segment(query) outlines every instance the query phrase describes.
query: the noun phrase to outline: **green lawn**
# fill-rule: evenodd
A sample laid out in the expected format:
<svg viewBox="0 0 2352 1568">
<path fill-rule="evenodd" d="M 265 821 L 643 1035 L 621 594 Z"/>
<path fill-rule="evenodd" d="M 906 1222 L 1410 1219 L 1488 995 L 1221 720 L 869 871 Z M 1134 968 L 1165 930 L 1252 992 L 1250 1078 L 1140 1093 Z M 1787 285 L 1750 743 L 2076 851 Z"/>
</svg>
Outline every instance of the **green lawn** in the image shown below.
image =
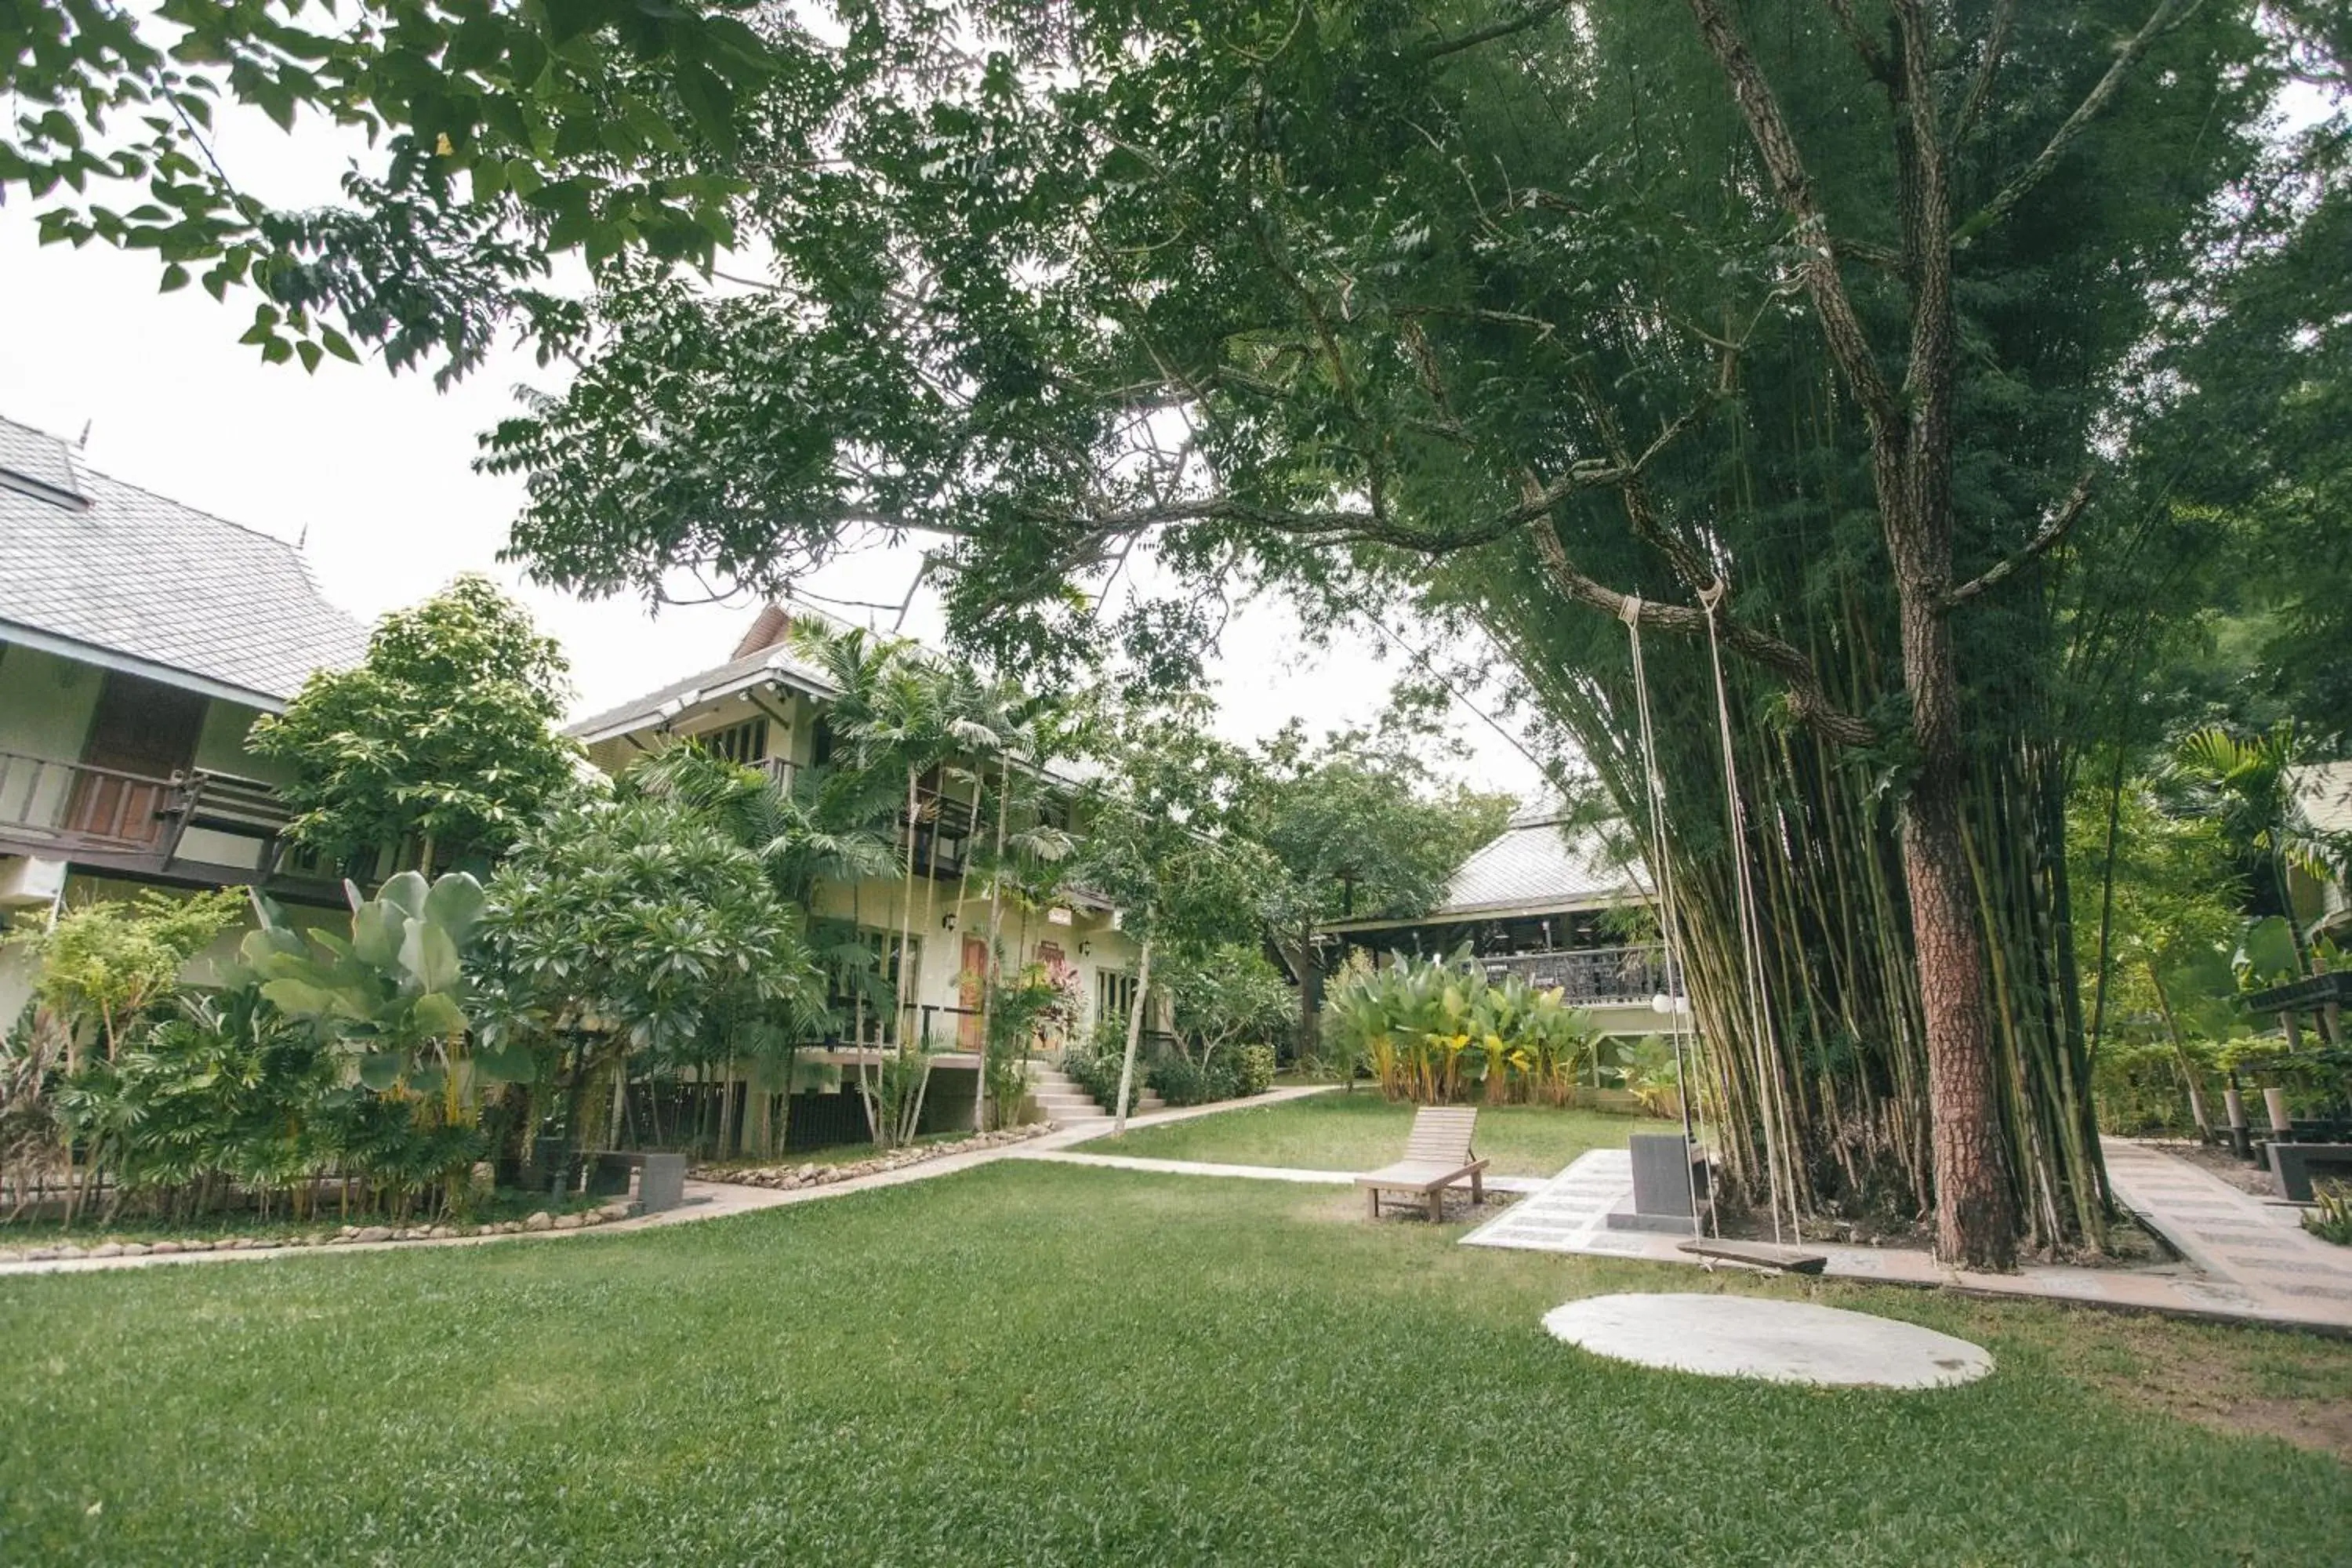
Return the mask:
<svg viewBox="0 0 2352 1568">
<path fill-rule="evenodd" d="M 2211 1386 L 2284 1424 L 2325 1421 L 2352 1400 L 2352 1345 L 1848 1285 L 1801 1284 L 1454 1247 L 1459 1228 L 1360 1222 L 1350 1193 L 1006 1162 L 951 1177 L 633 1237 L 0 1280 L 0 1560 L 11 1563 L 2341 1563 L 2352 1513 L 2352 1470 L 2275 1439 L 2215 1433 L 2164 1412 Z M 1987 1342 L 2000 1368 L 1979 1384 L 1923 1395 L 1817 1391 L 1653 1373 L 1592 1358 L 1547 1339 L 1539 1313 L 1575 1295 L 1630 1287 L 1791 1293 L 1882 1310 Z"/>
<path fill-rule="evenodd" d="M 1169 1159 L 1360 1172 L 1400 1160 L 1414 1107 L 1391 1102 L 1361 1086 L 1352 1092 L 1330 1091 L 1276 1104 L 1139 1130 L 1082 1144 L 1083 1151 Z M 1643 1131 L 1672 1131 L 1678 1124 L 1593 1111 L 1534 1106 L 1480 1107 L 1475 1147 L 1495 1174 L 1551 1176 L 1590 1148 L 1624 1146 L 1629 1133 Z"/>
</svg>

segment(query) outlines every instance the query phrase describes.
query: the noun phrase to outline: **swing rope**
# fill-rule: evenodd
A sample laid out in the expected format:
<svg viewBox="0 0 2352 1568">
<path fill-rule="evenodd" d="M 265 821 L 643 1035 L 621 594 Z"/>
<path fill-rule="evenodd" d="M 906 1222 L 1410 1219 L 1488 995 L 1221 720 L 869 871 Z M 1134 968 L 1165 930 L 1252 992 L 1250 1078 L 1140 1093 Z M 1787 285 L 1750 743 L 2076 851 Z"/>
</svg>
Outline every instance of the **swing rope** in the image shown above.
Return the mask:
<svg viewBox="0 0 2352 1568">
<path fill-rule="evenodd" d="M 1775 1242 L 1782 1242 L 1780 1204 L 1786 1197 L 1791 1233 L 1801 1238 L 1793 1164 L 1780 1134 L 1786 1110 L 1778 1072 L 1767 1070 L 1767 1051 L 1776 1065 L 1780 1052 L 1771 1025 L 1760 952 L 1761 939 L 1748 858 L 1744 800 L 1740 788 L 1717 627 L 1718 608 L 1728 590 L 1721 578 L 1698 595 L 1706 616 L 1728 814 L 1744 979 L 1752 1034 Z"/>
<path fill-rule="evenodd" d="M 1655 861 L 1652 878 L 1666 957 L 1666 988 L 1682 1123 L 1687 1148 L 1696 1144 L 1692 1110 L 1693 1089 L 1685 1059 L 1696 1054 L 1685 1049 L 1687 985 L 1684 978 L 1682 938 L 1673 885 L 1672 857 L 1666 852 L 1664 780 L 1657 764 L 1652 715 L 1639 624 L 1643 600 L 1630 595 L 1621 606 L 1620 615 L 1627 626 L 1637 706 L 1641 753 Z M 1689 1187 L 1694 1239 L 1703 1237 L 1696 1182 Z"/>
</svg>

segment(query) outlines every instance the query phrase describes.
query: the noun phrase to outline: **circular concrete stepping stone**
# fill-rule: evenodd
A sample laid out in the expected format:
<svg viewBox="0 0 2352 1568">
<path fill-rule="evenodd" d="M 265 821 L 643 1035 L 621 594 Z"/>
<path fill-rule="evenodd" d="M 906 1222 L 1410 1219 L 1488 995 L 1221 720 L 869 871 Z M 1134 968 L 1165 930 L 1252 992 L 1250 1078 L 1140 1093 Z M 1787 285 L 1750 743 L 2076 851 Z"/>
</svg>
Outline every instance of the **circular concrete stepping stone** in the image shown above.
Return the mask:
<svg viewBox="0 0 2352 1568">
<path fill-rule="evenodd" d="M 1568 1303 L 1545 1315 L 1544 1327 L 1555 1337 L 1601 1355 L 1650 1366 L 1713 1375 L 1818 1384 L 1924 1388 L 1969 1383 L 1992 1371 L 1992 1357 L 1979 1346 L 1912 1324 L 1853 1311 L 1769 1298 L 1696 1293 L 1625 1294 L 1593 1297 Z"/>
</svg>

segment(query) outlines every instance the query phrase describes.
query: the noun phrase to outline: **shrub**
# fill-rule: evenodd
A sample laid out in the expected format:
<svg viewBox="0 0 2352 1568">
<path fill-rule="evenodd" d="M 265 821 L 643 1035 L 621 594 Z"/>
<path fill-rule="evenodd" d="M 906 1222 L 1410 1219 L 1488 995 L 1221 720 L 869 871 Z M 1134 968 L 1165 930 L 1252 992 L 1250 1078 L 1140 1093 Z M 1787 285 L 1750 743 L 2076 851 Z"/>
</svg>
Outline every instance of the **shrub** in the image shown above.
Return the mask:
<svg viewBox="0 0 2352 1568">
<path fill-rule="evenodd" d="M 2101 1041 L 2093 1073 L 2094 1102 L 2100 1131 L 2114 1136 L 2193 1135 L 2196 1130 L 2179 1053 L 2169 1040 L 2135 1039 L 2119 1034 Z M 2212 1041 L 2192 1038 L 2186 1043 L 2191 1064 L 2200 1074 L 2209 1114 L 2218 1123 L 2222 1118 L 2221 1047 Z"/>
<path fill-rule="evenodd" d="M 1272 1046 L 1259 1044 L 1241 1047 L 1235 1056 L 1239 1094 L 1246 1096 L 1263 1093 L 1272 1087 L 1277 1066 L 1276 1053 Z"/>
<path fill-rule="evenodd" d="M 1383 969 L 1360 957 L 1351 961 L 1328 995 L 1324 1038 L 1343 1078 L 1361 1067 L 1370 1072 L 1390 1098 L 1427 1104 L 1468 1099 L 1475 1089 L 1489 1104 L 1528 1100 L 1564 1104 L 1599 1038 L 1584 1014 L 1562 1005 L 1557 991 L 1537 991 L 1516 974 L 1492 983 L 1468 963 L 1466 952 L 1448 962 L 1400 958 Z"/>
<path fill-rule="evenodd" d="M 2315 1213 L 2305 1216 L 2303 1223 L 2307 1230 L 2325 1240 L 2340 1246 L 2352 1246 L 2352 1185 L 2342 1182 L 2324 1181 L 2314 1184 Z"/>
<path fill-rule="evenodd" d="M 1066 1053 L 1061 1070 L 1107 1111 L 1117 1115 L 1117 1091 L 1122 1067 L 1124 1038 L 1116 1031 L 1098 1027 L 1093 1039 L 1083 1046 L 1073 1045 Z M 1130 1111 L 1133 1099 L 1146 1087 L 1145 1076 L 1140 1070 L 1130 1090 Z M 1118 1038 L 1116 1047 L 1107 1049 L 1107 1035 Z"/>
<path fill-rule="evenodd" d="M 1171 1054 L 1151 1063 L 1146 1076 L 1149 1087 L 1171 1106 L 1187 1106 L 1210 1102 L 1220 1098 L 1213 1071 L 1184 1057 Z"/>
</svg>

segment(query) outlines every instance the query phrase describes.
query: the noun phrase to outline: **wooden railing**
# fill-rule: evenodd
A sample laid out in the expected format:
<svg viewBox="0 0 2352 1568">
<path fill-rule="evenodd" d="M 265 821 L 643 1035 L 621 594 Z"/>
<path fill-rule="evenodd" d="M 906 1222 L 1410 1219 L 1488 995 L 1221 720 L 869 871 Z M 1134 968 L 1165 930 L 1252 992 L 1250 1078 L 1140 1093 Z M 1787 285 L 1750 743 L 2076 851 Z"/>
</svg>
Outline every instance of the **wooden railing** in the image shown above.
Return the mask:
<svg viewBox="0 0 2352 1568">
<path fill-rule="evenodd" d="M 0 751 L 0 834 L 56 842 L 59 847 L 134 850 L 160 845 L 167 831 L 166 813 L 175 793 L 172 781 L 110 769 Z"/>
<path fill-rule="evenodd" d="M 152 861 L 159 871 L 181 857 L 184 837 L 191 828 L 258 842 L 253 874 L 265 881 L 277 868 L 280 837 L 289 815 L 273 789 L 262 783 L 199 768 L 160 777 L 16 752 L 0 752 L 0 839 L 66 853 L 83 852 Z"/>
<path fill-rule="evenodd" d="M 1515 973 L 1538 990 L 1559 989 L 1563 1000 L 1572 1005 L 1646 1003 L 1658 994 L 1677 990 L 1668 983 L 1668 968 L 1663 945 L 1639 945 L 1486 957 L 1476 960 L 1490 980 Z"/>
</svg>

